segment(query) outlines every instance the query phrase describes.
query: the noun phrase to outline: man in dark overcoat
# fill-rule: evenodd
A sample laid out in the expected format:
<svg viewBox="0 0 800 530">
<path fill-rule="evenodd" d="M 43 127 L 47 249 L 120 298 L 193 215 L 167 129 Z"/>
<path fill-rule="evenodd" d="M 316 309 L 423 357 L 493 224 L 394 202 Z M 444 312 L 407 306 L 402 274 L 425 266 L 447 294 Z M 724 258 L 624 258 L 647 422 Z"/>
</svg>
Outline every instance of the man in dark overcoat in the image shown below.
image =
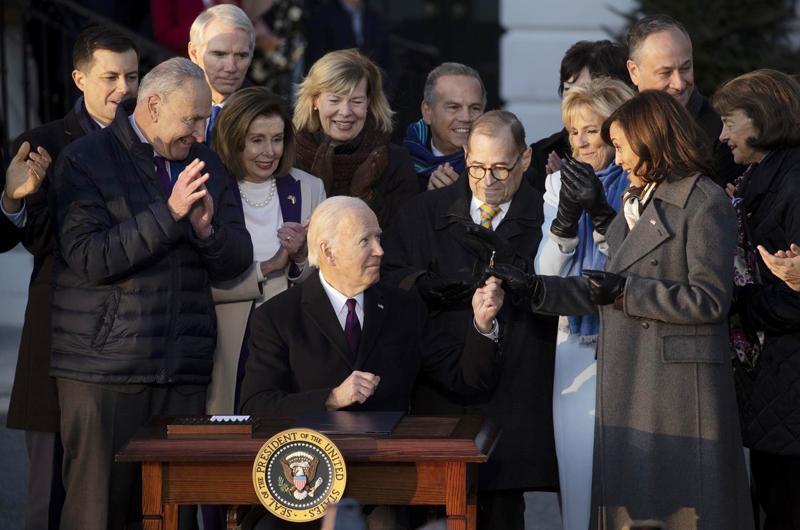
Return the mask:
<svg viewBox="0 0 800 530">
<path fill-rule="evenodd" d="M 49 166 L 38 190 L 19 204 L 20 240 L 35 259 L 28 295 L 28 300 L 7 423 L 8 428 L 24 430 L 30 465 L 28 499 L 26 507 L 26 528 L 58 528 L 64 493 L 61 479 L 62 455 L 60 433 L 60 412 L 55 378 L 49 377 L 51 332 L 51 279 L 53 267 L 53 238 L 47 199 L 57 158 L 63 149 L 72 142 L 110 124 L 120 102 L 135 97 L 138 87 L 138 49 L 131 39 L 115 30 L 101 26 L 93 26 L 80 34 L 73 49 L 73 81 L 84 94 L 65 117 L 23 133 L 13 143 L 13 151 L 23 164 L 28 160 L 34 163 L 45 153 L 53 163 Z"/>
<path fill-rule="evenodd" d="M 155 67 L 142 79 L 137 100 L 119 104 L 114 121 L 107 127 L 68 145 L 58 159 L 49 199 L 55 242 L 53 277 L 51 375 L 57 378 L 64 452 L 64 482 L 66 494 L 60 529 L 131 528 L 141 517 L 141 465 L 114 462 L 115 454 L 153 414 L 203 414 L 216 344 L 216 321 L 209 280 L 228 280 L 242 273 L 253 262 L 252 244 L 235 197 L 235 187 L 218 156 L 202 144 L 205 122 L 211 112 L 211 95 L 202 70 L 186 58 L 173 58 Z"/>
<path fill-rule="evenodd" d="M 384 281 L 417 291 L 426 303 L 434 319 L 463 340 L 470 324 L 469 299 L 494 249 L 495 262 L 515 263 L 518 267 L 531 270 L 542 237 L 543 199 L 522 177 L 530 161 L 531 151 L 525 143 L 523 126 L 512 113 L 504 111 L 491 111 L 477 118 L 471 128 L 466 154 L 468 170 L 455 184 L 420 195 L 400 210 L 383 239 L 386 254 L 382 268 Z M 502 426 L 503 433 L 489 461 L 479 472 L 478 528 L 524 528 L 524 491 L 558 489 L 558 474 L 553 431 L 552 404 L 556 325 L 555 320 L 534 315 L 529 305 L 509 302 L 501 309 L 500 318 L 503 323 L 505 368 L 495 389 L 472 397 L 458 396 L 430 379 L 419 380 L 412 398 L 412 414 L 486 414 Z M 470 233 L 477 230 L 493 231 L 496 249 L 477 247 Z"/>
<path fill-rule="evenodd" d="M 745 168 L 734 163 L 730 148 L 718 139 L 722 129 L 722 123 L 719 115 L 714 112 L 708 99 L 699 92 L 694 83 L 694 69 L 692 45 L 690 37 L 684 26 L 668 15 L 658 14 L 645 17 L 637 21 L 631 28 L 626 39 L 629 51 L 628 69 L 632 82 L 641 91 L 652 89 L 664 91 L 676 98 L 687 109 L 706 135 L 709 157 L 715 161 L 715 173 L 712 177 L 716 183 L 724 187 L 744 173 Z"/>
</svg>

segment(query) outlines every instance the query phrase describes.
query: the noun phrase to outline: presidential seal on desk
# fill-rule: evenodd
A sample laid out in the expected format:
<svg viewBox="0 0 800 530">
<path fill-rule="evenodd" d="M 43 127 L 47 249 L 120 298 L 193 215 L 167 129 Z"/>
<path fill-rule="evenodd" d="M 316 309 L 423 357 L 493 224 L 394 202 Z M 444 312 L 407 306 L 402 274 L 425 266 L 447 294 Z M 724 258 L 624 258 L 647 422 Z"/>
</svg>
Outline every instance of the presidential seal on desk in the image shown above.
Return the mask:
<svg viewBox="0 0 800 530">
<path fill-rule="evenodd" d="M 339 501 L 342 497 L 346 482 L 346 468 L 342 454 L 332 441 L 317 431 L 306 429 L 290 429 L 277 434 L 268 440 L 262 447 L 256 457 L 253 468 L 253 484 L 259 500 L 273 514 L 282 519 L 293 522 L 308 522 L 322 517 L 328 505 Z"/>
</svg>

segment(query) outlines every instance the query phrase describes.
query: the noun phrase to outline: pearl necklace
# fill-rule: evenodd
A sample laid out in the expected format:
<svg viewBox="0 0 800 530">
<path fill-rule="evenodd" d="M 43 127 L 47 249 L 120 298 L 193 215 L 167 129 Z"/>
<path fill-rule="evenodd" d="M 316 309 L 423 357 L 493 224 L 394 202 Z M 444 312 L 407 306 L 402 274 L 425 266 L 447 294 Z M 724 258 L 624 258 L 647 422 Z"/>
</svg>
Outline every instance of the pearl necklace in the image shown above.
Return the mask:
<svg viewBox="0 0 800 530">
<path fill-rule="evenodd" d="M 276 189 L 275 178 L 271 176 L 271 185 L 269 194 L 266 200 L 260 203 L 256 203 L 249 199 L 242 189 L 240 187 L 240 193 L 241 197 L 245 203 L 252 207 L 257 209 L 264 208 L 270 201 L 274 195 Z"/>
</svg>

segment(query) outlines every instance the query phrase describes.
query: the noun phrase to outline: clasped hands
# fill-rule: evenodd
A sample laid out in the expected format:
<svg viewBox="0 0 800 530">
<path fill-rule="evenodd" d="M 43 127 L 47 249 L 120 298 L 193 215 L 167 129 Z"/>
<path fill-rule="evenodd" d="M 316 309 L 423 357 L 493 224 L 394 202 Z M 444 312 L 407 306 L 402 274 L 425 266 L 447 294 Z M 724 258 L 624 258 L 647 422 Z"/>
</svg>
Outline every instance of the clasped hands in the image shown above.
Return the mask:
<svg viewBox="0 0 800 530">
<path fill-rule="evenodd" d="M 214 210 L 213 201 L 205 185 L 210 177 L 209 172 L 201 175 L 206 163 L 196 158 L 179 175 L 173 186 L 172 192 L 167 202 L 170 211 L 176 222 L 188 216 L 195 234 L 200 239 L 207 239 L 212 233 L 212 222 Z"/>
<path fill-rule="evenodd" d="M 608 204 L 602 183 L 590 165 L 571 158 L 562 162 L 561 170 L 561 186 L 557 216 L 551 225 L 550 231 L 554 236 L 569 239 L 577 237 L 578 231 L 578 223 L 584 209 L 592 221 L 598 233 L 605 235 L 607 228 L 616 216 L 616 211 Z"/>
</svg>

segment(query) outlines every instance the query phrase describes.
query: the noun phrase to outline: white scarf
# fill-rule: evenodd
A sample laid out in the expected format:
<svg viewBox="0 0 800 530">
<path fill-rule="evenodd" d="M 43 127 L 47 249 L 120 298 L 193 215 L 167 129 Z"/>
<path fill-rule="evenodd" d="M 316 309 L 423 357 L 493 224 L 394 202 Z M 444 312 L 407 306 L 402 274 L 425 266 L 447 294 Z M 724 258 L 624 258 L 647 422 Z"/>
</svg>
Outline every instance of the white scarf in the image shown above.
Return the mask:
<svg viewBox="0 0 800 530">
<path fill-rule="evenodd" d="M 623 209 L 626 221 L 630 230 L 632 230 L 638 221 L 645 207 L 657 186 L 657 182 L 650 182 L 643 189 L 635 188 L 632 184 L 626 191 L 623 198 Z M 641 192 L 637 193 L 639 189 Z"/>
</svg>

